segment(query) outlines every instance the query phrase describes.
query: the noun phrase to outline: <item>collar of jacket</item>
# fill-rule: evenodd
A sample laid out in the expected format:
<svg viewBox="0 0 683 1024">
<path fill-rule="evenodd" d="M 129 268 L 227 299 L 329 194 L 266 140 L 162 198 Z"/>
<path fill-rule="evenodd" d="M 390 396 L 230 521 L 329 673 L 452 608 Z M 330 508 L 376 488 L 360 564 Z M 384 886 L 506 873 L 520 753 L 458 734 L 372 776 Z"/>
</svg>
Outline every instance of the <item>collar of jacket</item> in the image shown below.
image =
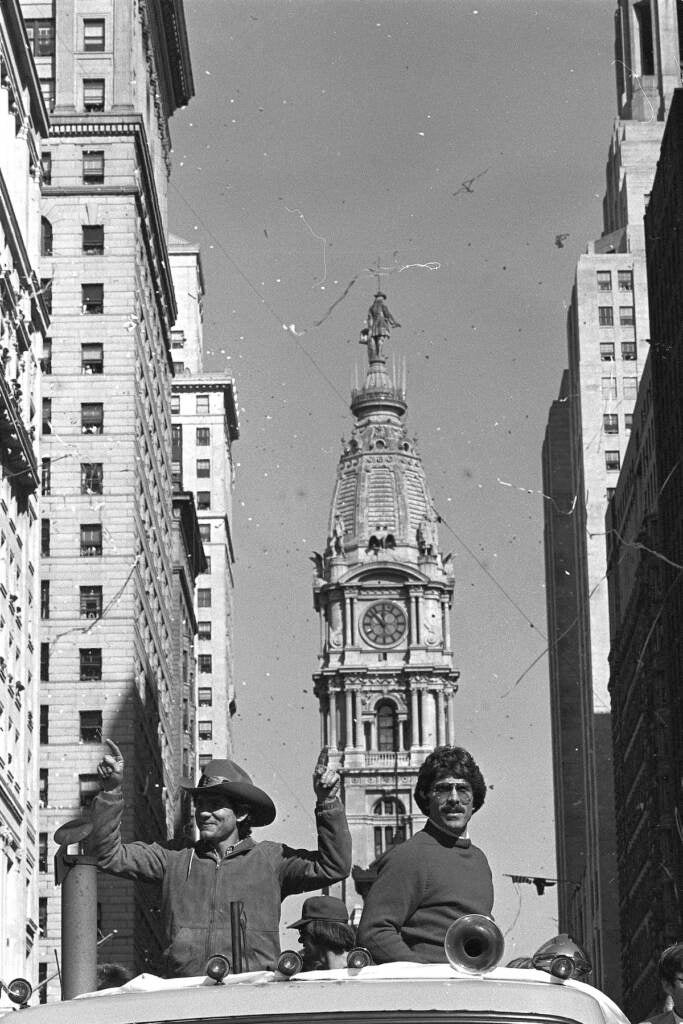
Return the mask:
<svg viewBox="0 0 683 1024">
<path fill-rule="evenodd" d="M 208 857 L 214 860 L 226 859 L 246 852 L 255 846 L 255 842 L 252 836 L 247 837 L 228 848 L 222 859 L 216 847 L 200 839 L 195 845 L 194 850 L 197 857 Z"/>
<path fill-rule="evenodd" d="M 471 839 L 460 836 L 457 836 L 447 830 L 442 828 L 432 821 L 433 820 L 429 818 L 423 830 L 436 839 L 442 845 L 448 847 L 456 847 L 469 848 L 471 845 Z"/>
</svg>

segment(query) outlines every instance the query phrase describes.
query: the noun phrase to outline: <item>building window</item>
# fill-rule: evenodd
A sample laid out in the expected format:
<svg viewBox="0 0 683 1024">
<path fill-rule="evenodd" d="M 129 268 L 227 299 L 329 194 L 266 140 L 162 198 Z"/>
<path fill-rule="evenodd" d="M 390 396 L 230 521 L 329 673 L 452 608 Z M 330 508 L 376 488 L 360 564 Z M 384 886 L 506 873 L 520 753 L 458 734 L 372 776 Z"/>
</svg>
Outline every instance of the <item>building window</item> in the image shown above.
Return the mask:
<svg viewBox="0 0 683 1024">
<path fill-rule="evenodd" d="M 50 221 L 45 217 L 41 217 L 41 256 L 53 256 L 53 229 Z"/>
<path fill-rule="evenodd" d="M 83 24 L 83 50 L 86 52 L 102 52 L 105 48 L 105 20 L 99 19 L 84 19 Z"/>
<path fill-rule="evenodd" d="M 600 342 L 600 353 L 601 361 L 615 361 L 615 346 L 613 341 Z"/>
<path fill-rule="evenodd" d="M 212 687 L 198 687 L 198 705 L 201 707 L 212 707 Z"/>
<path fill-rule="evenodd" d="M 45 704 L 41 704 L 40 707 L 39 730 L 39 741 L 41 745 L 45 745 L 49 743 L 49 705 Z"/>
<path fill-rule="evenodd" d="M 103 403 L 81 403 L 81 433 L 86 434 L 103 434 Z"/>
<path fill-rule="evenodd" d="M 175 394 L 171 396 L 171 401 L 170 405 L 172 414 L 176 414 L 180 413 L 180 396 Z"/>
<path fill-rule="evenodd" d="M 41 619 L 50 619 L 50 580 L 41 580 L 40 601 L 40 615 Z"/>
<path fill-rule="evenodd" d="M 100 112 L 104 111 L 105 99 L 105 84 L 103 79 L 84 79 L 83 84 L 83 106 L 85 111 L 90 112 Z"/>
<path fill-rule="evenodd" d="M 206 427 L 198 427 L 196 430 L 196 446 L 210 446 L 210 428 Z"/>
<path fill-rule="evenodd" d="M 42 398 L 42 434 L 47 435 L 51 434 L 52 406 L 51 398 Z"/>
<path fill-rule="evenodd" d="M 50 556 L 50 520 L 47 518 L 41 518 L 41 555 L 46 557 Z"/>
<path fill-rule="evenodd" d="M 55 28 L 53 19 L 26 19 L 25 25 L 30 47 L 35 57 L 40 57 L 53 56 L 55 51 Z"/>
<path fill-rule="evenodd" d="M 384 820 L 374 827 L 374 835 L 375 857 L 379 857 L 388 849 L 406 840 L 405 813 L 405 805 L 394 797 L 383 797 L 373 806 L 373 815 Z"/>
<path fill-rule="evenodd" d="M 202 674 L 212 674 L 212 654 L 198 654 L 198 671 Z"/>
<path fill-rule="evenodd" d="M 84 374 L 103 374 L 103 345 L 100 343 L 83 343 L 81 346 L 81 372 Z"/>
<path fill-rule="evenodd" d="M 101 524 L 85 524 L 80 526 L 80 552 L 82 557 L 94 557 L 102 555 L 102 528 Z"/>
<path fill-rule="evenodd" d="M 52 184 L 52 154 L 48 152 L 44 152 L 41 157 L 42 179 L 42 184 L 48 186 Z"/>
<path fill-rule="evenodd" d="M 597 287 L 599 292 L 611 292 L 612 288 L 612 275 L 610 270 L 597 271 Z"/>
<path fill-rule="evenodd" d="M 38 866 L 39 872 L 47 872 L 48 868 L 48 832 L 39 832 L 38 849 Z"/>
<path fill-rule="evenodd" d="M 89 743 L 101 743 L 102 739 L 102 711 L 98 710 L 79 711 L 80 727 L 80 738 L 82 742 Z"/>
<path fill-rule="evenodd" d="M 80 614 L 81 618 L 94 619 L 100 618 L 102 613 L 102 585 L 85 585 L 80 587 Z"/>
<path fill-rule="evenodd" d="M 209 413 L 209 394 L 196 395 L 196 413 L 198 414 Z"/>
<path fill-rule="evenodd" d="M 198 459 L 196 462 L 196 474 L 198 478 L 209 478 L 211 474 L 210 463 L 210 459 Z"/>
<path fill-rule="evenodd" d="M 173 366 L 174 375 L 176 376 L 184 374 L 185 366 L 184 362 L 174 361 Z"/>
<path fill-rule="evenodd" d="M 208 510 L 211 506 L 211 493 L 208 491 L 198 491 L 196 495 L 197 503 L 197 510 Z"/>
<path fill-rule="evenodd" d="M 198 621 L 198 640 L 211 640 L 212 636 L 212 624 L 210 620 Z"/>
<path fill-rule="evenodd" d="M 618 414 L 603 414 L 603 429 L 605 433 L 614 434 L 618 433 Z"/>
<path fill-rule="evenodd" d="M 41 681 L 49 681 L 50 677 L 50 648 L 48 642 L 41 642 L 40 677 Z"/>
<path fill-rule="evenodd" d="M 209 523 L 203 522 L 199 524 L 199 531 L 201 539 L 203 543 L 209 543 L 211 540 L 211 524 Z"/>
<path fill-rule="evenodd" d="M 609 450 L 605 452 L 605 463 L 607 471 L 618 471 L 620 468 L 620 454 L 618 450 Z"/>
<path fill-rule="evenodd" d="M 623 379 L 623 393 L 624 399 L 628 399 L 633 400 L 637 397 L 638 379 L 637 377 L 625 377 Z"/>
<path fill-rule="evenodd" d="M 211 575 L 211 558 L 209 555 L 205 555 L 205 560 L 206 566 L 204 571 L 204 575 Z"/>
<path fill-rule="evenodd" d="M 102 677 L 102 648 L 86 648 L 84 649 L 79 649 L 79 677 L 81 681 L 99 681 Z"/>
<path fill-rule="evenodd" d="M 52 339 L 49 337 L 44 337 L 42 340 L 40 365 L 41 371 L 44 375 L 52 375 Z"/>
<path fill-rule="evenodd" d="M 383 701 L 378 706 L 376 715 L 377 717 L 377 734 L 378 750 L 383 751 L 395 751 L 399 748 L 397 744 L 398 738 L 398 722 L 396 709 L 394 705 L 387 701 Z"/>
<path fill-rule="evenodd" d="M 49 793 L 49 780 L 48 769 L 42 767 L 39 771 L 39 805 L 43 808 L 48 807 Z"/>
<path fill-rule="evenodd" d="M 606 490 L 606 496 L 608 501 L 611 501 L 614 496 L 616 489 L 617 488 L 611 487 L 607 487 Z"/>
<path fill-rule="evenodd" d="M 86 495 L 95 494 L 99 495 L 103 493 L 103 463 L 81 463 L 81 493 Z"/>
<path fill-rule="evenodd" d="M 101 789 L 99 776 L 96 774 L 84 774 L 79 776 L 79 788 L 80 808 L 83 810 L 88 809 Z"/>
<path fill-rule="evenodd" d="M 55 103 L 55 79 L 50 77 L 46 78 L 41 77 L 39 80 L 39 85 L 46 107 L 49 112 L 53 111 Z"/>
<path fill-rule="evenodd" d="M 83 183 L 88 184 L 102 184 L 104 180 L 105 162 L 104 151 L 83 151 L 82 160 L 82 173 Z"/>
<path fill-rule="evenodd" d="M 636 341 L 621 342 L 621 355 L 623 360 L 628 361 L 635 361 L 637 357 Z"/>
<path fill-rule="evenodd" d="M 40 289 L 46 309 L 49 314 L 52 314 L 53 307 L 52 280 L 51 278 L 41 278 L 40 283 Z"/>
<path fill-rule="evenodd" d="M 180 331 L 172 330 L 171 335 L 171 349 L 183 349 L 184 345 L 184 333 L 181 329 Z"/>
<path fill-rule="evenodd" d="M 618 287 L 620 291 L 624 291 L 633 292 L 633 272 L 630 270 L 618 270 Z"/>
<path fill-rule="evenodd" d="M 209 720 L 200 720 L 198 723 L 198 732 L 200 740 L 212 740 L 212 722 Z"/>
<path fill-rule="evenodd" d="M 38 924 L 41 937 L 45 937 L 47 935 L 48 913 L 48 901 L 47 897 L 39 897 L 38 910 Z"/>
<path fill-rule="evenodd" d="M 633 326 L 635 323 L 634 310 L 634 306 L 620 306 L 619 308 L 620 326 Z"/>
<path fill-rule="evenodd" d="M 44 496 L 50 496 L 51 492 L 51 458 L 43 458 L 41 462 L 41 494 Z"/>
<path fill-rule="evenodd" d="M 211 588 L 197 588 L 197 604 L 199 608 L 211 608 Z"/>
<path fill-rule="evenodd" d="M 630 433 L 632 429 L 633 417 L 633 413 L 626 413 L 624 417 L 624 422 L 625 432 Z"/>
<path fill-rule="evenodd" d="M 82 298 L 82 310 L 83 314 L 96 315 L 103 313 L 103 305 L 104 285 L 98 284 L 81 284 Z"/>
<path fill-rule="evenodd" d="M 603 399 L 616 399 L 617 395 L 617 382 L 615 377 L 601 377 L 601 394 Z"/>
<path fill-rule="evenodd" d="M 82 225 L 82 250 L 84 254 L 93 255 L 103 255 L 104 251 L 104 227 L 101 225 Z"/>
<path fill-rule="evenodd" d="M 206 753 L 200 753 L 198 759 L 200 771 L 213 759 L 213 752 L 208 752 Z"/>
<path fill-rule="evenodd" d="M 613 317 L 613 307 L 609 306 L 598 306 L 599 322 L 600 327 L 612 327 L 614 322 Z"/>
</svg>

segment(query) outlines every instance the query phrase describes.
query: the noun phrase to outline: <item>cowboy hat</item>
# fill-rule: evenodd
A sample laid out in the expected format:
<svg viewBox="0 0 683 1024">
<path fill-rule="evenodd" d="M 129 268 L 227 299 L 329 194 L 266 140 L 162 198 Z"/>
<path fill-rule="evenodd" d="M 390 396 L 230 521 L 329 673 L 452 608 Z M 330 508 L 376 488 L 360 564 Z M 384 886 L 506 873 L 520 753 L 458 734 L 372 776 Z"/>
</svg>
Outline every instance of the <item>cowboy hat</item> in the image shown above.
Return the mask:
<svg viewBox="0 0 683 1024">
<path fill-rule="evenodd" d="M 308 898 L 303 902 L 301 919 L 286 927 L 297 929 L 310 922 L 316 920 L 333 921 L 348 924 L 348 911 L 344 902 L 338 898 L 322 895 Z"/>
<path fill-rule="evenodd" d="M 270 824 L 276 816 L 276 809 L 270 797 L 262 790 L 254 785 L 249 775 L 233 761 L 226 759 L 217 759 L 209 762 L 204 766 L 201 777 L 195 787 L 190 780 L 181 780 L 179 785 L 193 796 L 219 794 L 226 796 L 230 801 L 243 805 L 248 809 L 251 824 L 255 826 L 264 826 Z"/>
</svg>

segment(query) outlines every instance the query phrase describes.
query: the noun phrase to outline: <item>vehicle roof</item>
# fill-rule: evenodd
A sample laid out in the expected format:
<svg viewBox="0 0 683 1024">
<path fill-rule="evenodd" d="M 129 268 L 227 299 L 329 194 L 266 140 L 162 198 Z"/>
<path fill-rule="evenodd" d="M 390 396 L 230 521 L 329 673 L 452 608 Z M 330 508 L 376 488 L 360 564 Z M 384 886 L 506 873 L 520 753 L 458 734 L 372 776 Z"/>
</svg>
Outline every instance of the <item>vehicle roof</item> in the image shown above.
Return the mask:
<svg viewBox="0 0 683 1024">
<path fill-rule="evenodd" d="M 268 971 L 227 977 L 221 986 L 206 978 L 163 980 L 144 974 L 118 989 L 92 993 L 70 1001 L 22 1010 L 21 1024 L 119 1024 L 146 1024 L 177 1021 L 209 1021 L 243 1017 L 268 1017 L 306 1015 L 380 1015 L 412 1011 L 500 1017 L 540 1017 L 578 1021 L 582 1024 L 629 1024 L 619 1008 L 599 990 L 578 982 L 559 980 L 542 971 L 499 968 L 485 975 L 470 975 L 443 965 L 422 965 L 405 963 L 368 967 L 364 969 L 308 972 L 288 979 Z"/>
</svg>

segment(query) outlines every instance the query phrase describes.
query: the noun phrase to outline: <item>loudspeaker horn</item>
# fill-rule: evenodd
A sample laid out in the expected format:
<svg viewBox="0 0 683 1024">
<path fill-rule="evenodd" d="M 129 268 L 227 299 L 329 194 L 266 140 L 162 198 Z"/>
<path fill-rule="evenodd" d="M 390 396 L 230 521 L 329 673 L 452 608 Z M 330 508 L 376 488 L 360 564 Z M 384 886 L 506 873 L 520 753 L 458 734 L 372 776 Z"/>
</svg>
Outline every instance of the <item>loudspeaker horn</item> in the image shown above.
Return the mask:
<svg viewBox="0 0 683 1024">
<path fill-rule="evenodd" d="M 450 965 L 455 969 L 476 975 L 484 974 L 494 969 L 502 961 L 504 949 L 504 938 L 500 929 L 491 918 L 484 915 L 472 914 L 462 916 L 451 925 L 447 931 L 444 943 L 445 952 Z"/>
</svg>

